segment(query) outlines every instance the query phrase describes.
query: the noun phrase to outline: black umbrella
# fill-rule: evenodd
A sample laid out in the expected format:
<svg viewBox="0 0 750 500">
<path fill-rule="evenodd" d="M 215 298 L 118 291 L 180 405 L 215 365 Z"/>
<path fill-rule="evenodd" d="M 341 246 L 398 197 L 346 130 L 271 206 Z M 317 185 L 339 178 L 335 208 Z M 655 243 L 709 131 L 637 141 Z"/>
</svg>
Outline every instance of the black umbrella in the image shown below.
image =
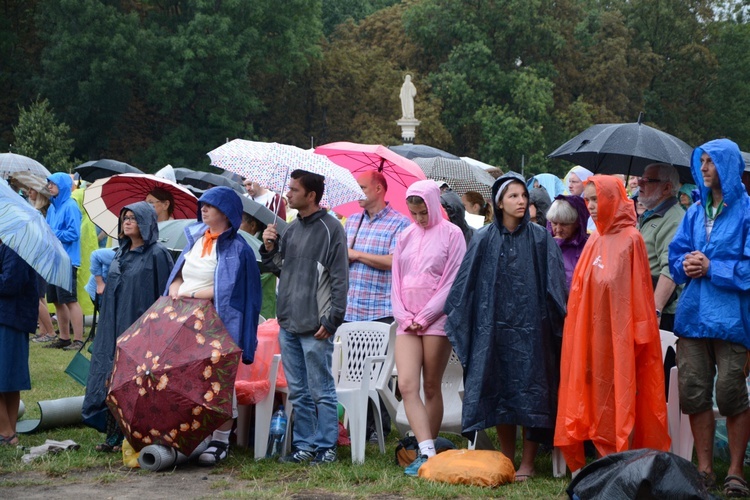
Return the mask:
<svg viewBox="0 0 750 500">
<path fill-rule="evenodd" d="M 690 160 L 693 148 L 683 141 L 667 133 L 641 123 L 641 115 L 637 123 L 594 125 L 567 142 L 548 155 L 549 158 L 563 159 L 584 167 L 595 173 L 606 174 L 620 174 L 640 176 L 649 164 L 658 162 L 670 164 L 677 167 L 682 181 L 693 182 L 690 170 Z"/>
<path fill-rule="evenodd" d="M 246 192 L 243 186 L 240 184 L 227 177 L 209 172 L 198 171 L 194 171 L 183 176 L 178 182 L 191 185 L 202 190 L 210 189 L 211 187 L 222 186 L 229 187 L 240 194 L 244 194 Z"/>
<path fill-rule="evenodd" d="M 174 174 L 175 174 L 175 178 L 178 183 L 181 183 L 183 178 L 188 175 L 195 173 L 195 171 L 191 169 L 187 168 L 183 168 L 182 167 L 178 168 L 173 168 Z"/>
<path fill-rule="evenodd" d="M 420 145 L 389 146 L 388 148 L 400 155 L 409 159 L 420 158 L 429 158 L 440 157 L 455 160 L 459 160 L 460 158 L 448 152 L 429 146 L 420 144 Z"/>
<path fill-rule="evenodd" d="M 277 230 L 280 235 L 285 232 L 287 225 L 286 221 L 276 215 L 269 209 L 265 206 L 245 196 L 240 196 L 243 206 L 243 212 L 244 212 L 266 225 L 277 224 Z"/>
<path fill-rule="evenodd" d="M 88 182 L 93 182 L 99 179 L 110 177 L 117 174 L 134 173 L 144 173 L 141 170 L 126 163 L 109 159 L 101 159 L 83 163 L 74 169 L 80 175 L 82 179 Z"/>
</svg>

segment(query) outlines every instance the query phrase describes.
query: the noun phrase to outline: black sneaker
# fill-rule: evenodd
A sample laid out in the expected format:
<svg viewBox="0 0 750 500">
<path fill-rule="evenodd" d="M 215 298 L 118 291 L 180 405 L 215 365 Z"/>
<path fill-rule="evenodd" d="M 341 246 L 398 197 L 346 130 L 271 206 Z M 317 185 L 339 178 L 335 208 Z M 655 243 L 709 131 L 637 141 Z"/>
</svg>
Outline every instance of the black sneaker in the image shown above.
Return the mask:
<svg viewBox="0 0 750 500">
<path fill-rule="evenodd" d="M 330 448 L 328 449 L 322 449 L 317 451 L 315 458 L 311 461 L 311 465 L 327 464 L 336 462 L 337 458 L 337 453 L 335 448 Z"/>
<path fill-rule="evenodd" d="M 279 462 L 284 463 L 296 463 L 298 464 L 308 462 L 316 458 L 316 454 L 313 452 L 305 450 L 296 450 L 296 451 L 279 459 Z"/>
<path fill-rule="evenodd" d="M 65 340 L 63 339 L 59 339 L 59 338 L 55 341 L 51 342 L 46 345 L 43 346 L 43 348 L 62 349 L 68 346 L 72 343 L 70 339 Z"/>
<path fill-rule="evenodd" d="M 228 457 L 229 443 L 213 440 L 209 442 L 207 449 L 198 457 L 198 464 L 202 466 L 213 466 Z"/>
</svg>

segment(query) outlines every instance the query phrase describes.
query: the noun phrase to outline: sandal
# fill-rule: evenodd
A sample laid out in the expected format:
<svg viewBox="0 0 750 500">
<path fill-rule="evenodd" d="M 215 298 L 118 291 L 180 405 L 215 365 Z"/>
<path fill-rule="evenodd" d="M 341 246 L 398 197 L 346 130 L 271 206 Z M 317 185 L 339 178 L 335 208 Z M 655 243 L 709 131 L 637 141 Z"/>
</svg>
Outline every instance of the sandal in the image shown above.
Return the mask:
<svg viewBox="0 0 750 500">
<path fill-rule="evenodd" d="M 711 472 L 701 471 L 699 474 L 702 482 L 707 491 L 711 491 L 716 489 L 716 477 L 715 473 Z"/>
<path fill-rule="evenodd" d="M 530 474 L 516 474 L 515 476 L 515 480 L 514 482 L 518 483 L 527 481 L 535 476 L 534 472 Z"/>
<path fill-rule="evenodd" d="M 102 443 L 94 447 L 97 452 L 112 453 L 117 453 L 122 451 L 122 447 L 119 445 L 111 445 L 107 443 Z"/>
<path fill-rule="evenodd" d="M 750 497 L 750 488 L 748 488 L 748 483 L 742 477 L 734 475 L 728 475 L 724 482 L 723 494 L 727 497 L 738 498 Z"/>
<path fill-rule="evenodd" d="M 4 436 L 0 435 L 0 446 L 14 446 L 18 445 L 19 441 L 17 432 L 10 436 Z"/>
</svg>

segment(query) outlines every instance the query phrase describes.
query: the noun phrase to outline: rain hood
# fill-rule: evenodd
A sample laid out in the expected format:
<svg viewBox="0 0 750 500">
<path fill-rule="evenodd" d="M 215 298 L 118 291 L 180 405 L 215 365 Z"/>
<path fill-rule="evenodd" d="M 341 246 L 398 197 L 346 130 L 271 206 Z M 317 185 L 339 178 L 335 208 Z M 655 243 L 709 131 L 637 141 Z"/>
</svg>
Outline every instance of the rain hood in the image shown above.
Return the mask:
<svg viewBox="0 0 750 500">
<path fill-rule="evenodd" d="M 46 217 L 48 223 L 71 259 L 72 266 L 79 267 L 81 263 L 81 248 L 80 244 L 82 215 L 75 200 L 71 199 L 72 185 L 72 180 L 67 173 L 58 172 L 49 176 L 47 180 L 55 184 L 59 191 L 58 195 L 50 198 L 50 204 Z"/>
<path fill-rule="evenodd" d="M 573 236 L 565 240 L 555 239 L 562 252 L 566 271 L 566 280 L 569 288 L 570 287 L 574 270 L 588 239 L 587 227 L 589 219 L 589 213 L 583 198 L 578 196 L 564 195 L 559 195 L 554 199 L 565 201 L 571 205 L 576 211 L 578 215 L 577 228 Z M 546 225 L 548 231 L 552 234 L 552 227 L 549 220 Z"/>
<path fill-rule="evenodd" d="M 136 219 L 141 236 L 144 241 L 144 245 L 148 246 L 158 241 L 159 236 L 156 211 L 150 203 L 143 201 L 124 206 L 121 210 L 118 222 L 118 234 L 122 234 L 122 218 L 126 211 L 132 211 Z M 119 241 L 119 247 L 129 247 L 131 239 L 124 235 Z"/>
<path fill-rule="evenodd" d="M 428 228 L 412 223 L 399 236 L 393 256 L 391 296 L 394 316 L 398 324 L 398 333 L 404 333 L 405 328 L 416 322 L 423 326 L 423 334 L 443 334 L 446 317 L 443 312 L 445 301 L 466 250 L 464 236 L 459 228 L 442 217 L 439 189 L 432 180 L 416 181 L 407 190 L 406 196 L 419 196 L 424 200 L 428 211 Z"/>
<path fill-rule="evenodd" d="M 677 284 L 686 284 L 678 303 L 675 321 L 675 334 L 682 337 L 722 339 L 750 347 L 750 200 L 741 181 L 744 164 L 738 146 L 730 140 L 721 139 L 711 141 L 694 150 L 690 167 L 699 190 L 701 199 L 689 207 L 669 247 L 670 272 Z M 722 211 L 716 217 L 709 238 L 706 228 L 706 214 L 705 207 L 710 189 L 704 186 L 700 166 L 700 158 L 704 151 L 711 156 L 721 182 L 723 197 Z M 707 276 L 695 279 L 689 279 L 682 268 L 685 255 L 696 250 L 700 251 L 711 261 Z"/>
<path fill-rule="evenodd" d="M 502 213 L 495 209 L 494 222 L 477 231 L 468 249 L 445 305 L 447 316 L 446 333 L 464 369 L 465 390 L 463 402 L 462 423 L 463 433 L 469 433 L 503 423 L 527 426 L 527 436 L 536 441 L 551 439 L 556 414 L 559 373 L 559 353 L 567 294 L 562 256 L 552 237 L 544 228 L 529 222 L 528 210 L 519 226 L 511 233 L 502 224 Z M 499 178 L 492 187 L 493 201 L 506 181 L 516 181 L 525 187 L 524 180 L 512 172 Z"/>
<path fill-rule="evenodd" d="M 563 337 L 558 410 L 555 434 L 555 446 L 560 448 L 570 469 L 574 471 L 585 465 L 583 442 L 590 439 L 602 456 L 627 450 L 630 434 L 634 431 L 633 448 L 652 448 L 665 451 L 669 449 L 670 441 L 667 427 L 662 356 L 648 256 L 643 238 L 635 227 L 636 218 L 632 201 L 628 199 L 623 185 L 616 177 L 596 175 L 587 180 L 595 185 L 598 202 L 597 232 L 591 235 L 580 257 L 573 276 Z"/>
</svg>

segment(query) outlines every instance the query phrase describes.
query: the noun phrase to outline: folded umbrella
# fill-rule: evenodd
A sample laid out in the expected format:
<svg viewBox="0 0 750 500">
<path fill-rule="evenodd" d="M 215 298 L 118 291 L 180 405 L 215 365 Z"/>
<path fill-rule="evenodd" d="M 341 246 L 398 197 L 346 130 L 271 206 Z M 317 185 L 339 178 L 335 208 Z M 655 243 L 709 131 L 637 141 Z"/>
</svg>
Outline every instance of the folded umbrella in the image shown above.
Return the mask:
<svg viewBox="0 0 750 500">
<path fill-rule="evenodd" d="M 337 142 L 316 147 L 315 152 L 326 156 L 338 165 L 345 168 L 357 177 L 368 171 L 376 171 L 384 175 L 388 184 L 386 199 L 394 209 L 404 214 L 409 214 L 405 199 L 406 190 L 414 181 L 427 179 L 425 174 L 415 162 L 400 155 L 381 145 L 372 145 L 347 142 Z M 346 216 L 363 211 L 357 202 L 341 206 L 334 206 L 335 211 L 340 214 Z"/>
<path fill-rule="evenodd" d="M 88 182 L 93 182 L 97 180 L 115 175 L 129 173 L 143 173 L 141 170 L 126 163 L 110 159 L 102 159 L 85 162 L 74 169 L 80 175 L 82 179 Z"/>
<path fill-rule="evenodd" d="M 113 370 L 109 382 L 107 404 L 133 448 L 139 451 L 147 445 L 158 444 L 175 448 L 187 456 L 213 431 L 232 418 L 233 389 L 241 351 L 226 330 L 210 300 L 184 299 L 173 300 L 168 297 L 162 297 L 118 338 Z"/>
<path fill-rule="evenodd" d="M 72 290 L 72 267 L 70 258 L 44 218 L 19 195 L 12 190 L 6 181 L 0 179 L 0 240 L 14 251 L 49 283 L 59 286 L 67 290 Z"/>
<path fill-rule="evenodd" d="M 12 174 L 20 172 L 28 172 L 42 176 L 45 178 L 52 174 L 39 162 L 31 158 L 21 155 L 13 153 L 0 153 L 0 176 L 4 179 Z"/>
<path fill-rule="evenodd" d="M 134 202 L 143 201 L 151 190 L 158 187 L 169 191 L 174 199 L 174 207 L 173 218 L 178 219 L 195 219 L 197 215 L 197 198 L 186 188 L 162 178 L 147 174 L 122 174 L 99 179 L 85 189 L 83 202 L 84 208 L 93 222 L 110 236 L 117 238 L 118 220 L 121 209 L 125 206 Z"/>
<path fill-rule="evenodd" d="M 212 165 L 237 174 L 245 178 L 250 178 L 262 186 L 282 194 L 287 188 L 290 173 L 298 168 L 325 177 L 325 188 L 321 205 L 331 208 L 364 198 L 364 194 L 350 171 L 337 165 L 325 156 L 300 149 L 294 146 L 275 143 L 268 143 L 235 139 L 215 149 L 208 153 Z"/>
</svg>

